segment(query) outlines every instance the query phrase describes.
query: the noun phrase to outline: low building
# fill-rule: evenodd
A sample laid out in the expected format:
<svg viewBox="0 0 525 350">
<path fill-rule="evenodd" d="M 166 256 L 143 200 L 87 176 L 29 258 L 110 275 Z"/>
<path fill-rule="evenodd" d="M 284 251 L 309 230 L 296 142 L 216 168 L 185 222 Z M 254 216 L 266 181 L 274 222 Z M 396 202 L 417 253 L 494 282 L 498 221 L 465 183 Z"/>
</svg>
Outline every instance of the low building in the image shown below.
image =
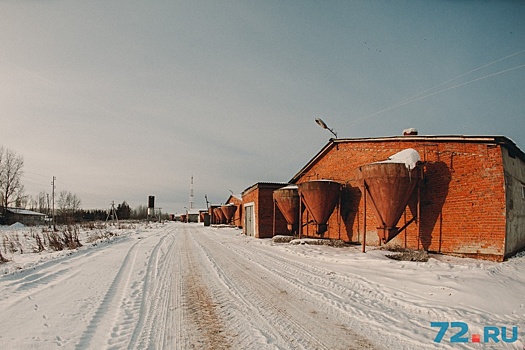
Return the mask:
<svg viewBox="0 0 525 350">
<path fill-rule="evenodd" d="M 256 238 L 270 238 L 274 236 L 274 232 L 288 232 L 286 220 L 282 214 L 274 204 L 273 195 L 273 191 L 287 185 L 286 183 L 270 183 L 260 182 L 255 184 L 243 191 L 242 196 L 243 209 L 242 211 L 243 233 L 249 236 L 253 236 Z"/>
<path fill-rule="evenodd" d="M 196 223 L 200 222 L 200 211 L 197 209 L 191 209 L 186 211 L 186 222 L 191 223 Z"/>
<path fill-rule="evenodd" d="M 385 160 L 404 149 L 414 149 L 420 156 L 419 168 L 421 177 L 409 199 L 407 205 L 403 205 L 401 217 L 396 227 L 390 228 L 395 234 L 389 241 L 400 246 L 440 253 L 474 257 L 500 261 L 525 248 L 525 154 L 508 138 L 501 136 L 420 136 L 411 134 L 403 136 L 347 139 L 332 139 L 289 181 L 294 185 L 313 180 L 330 180 L 341 184 L 341 192 L 338 204 L 329 217 L 325 231 L 321 232 L 312 227 L 308 212 L 302 217 L 302 235 L 338 239 L 362 244 L 366 233 L 366 244 L 382 244 L 377 228 L 386 230 L 383 219 L 374 206 L 374 198 L 365 197 L 370 194 L 359 171 L 364 165 Z M 368 206 L 365 212 L 365 201 Z"/>
<path fill-rule="evenodd" d="M 25 209 L 17 208 L 6 208 L 5 212 L 4 223 L 6 225 L 11 225 L 18 222 L 27 226 L 42 225 L 46 224 L 46 215 L 41 213 Z"/>
</svg>

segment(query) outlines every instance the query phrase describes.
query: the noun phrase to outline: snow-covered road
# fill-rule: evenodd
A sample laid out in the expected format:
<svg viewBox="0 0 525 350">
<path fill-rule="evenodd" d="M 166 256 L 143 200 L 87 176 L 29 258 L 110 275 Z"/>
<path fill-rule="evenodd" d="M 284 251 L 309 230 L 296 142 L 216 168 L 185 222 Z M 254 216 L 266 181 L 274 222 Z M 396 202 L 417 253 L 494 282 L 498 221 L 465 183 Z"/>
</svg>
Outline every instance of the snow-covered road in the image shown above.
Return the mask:
<svg viewBox="0 0 525 350">
<path fill-rule="evenodd" d="M 299 281 L 297 273 L 301 267 L 290 266 L 293 271 L 281 272 L 289 262 L 245 245 L 245 240 L 220 231 L 195 225 L 169 224 L 156 229 L 149 230 L 117 240 L 113 243 L 81 251 L 10 276 L 5 276 L 1 282 L 0 313 L 2 320 L 0 343 L 13 348 L 52 348 L 57 346 L 80 349 L 179 349 L 202 348 L 214 349 L 229 348 L 292 348 L 321 349 L 347 348 L 352 344 L 359 347 L 368 346 L 368 341 L 347 329 L 339 315 L 331 313 L 324 303 L 312 302 L 310 290 L 302 288 L 307 283 L 323 282 L 308 273 L 311 281 Z"/>
<path fill-rule="evenodd" d="M 220 229 L 194 224 L 169 223 L 132 230 L 111 241 L 83 248 L 0 278 L 0 348 L 5 349 L 190 349 L 393 349 L 451 348 L 451 343 L 434 343 L 437 330 L 430 328 L 431 321 L 460 320 L 482 325 L 496 322 L 520 326 L 520 340 L 525 311 L 520 294 L 511 294 L 493 310 L 483 304 L 483 292 L 478 293 L 479 303 L 473 298 L 471 306 L 465 304 L 477 284 L 469 282 L 492 275 L 503 275 L 498 281 L 507 281 L 503 289 L 523 287 L 519 274 L 522 258 L 506 265 L 487 263 L 489 267 L 468 265 L 461 267 L 437 261 L 421 264 L 400 262 L 384 258 L 383 252 L 351 255 L 351 248 L 309 247 L 273 244 L 267 240 L 258 240 L 241 235 L 239 230 L 228 228 Z M 463 284 L 456 284 L 461 272 L 469 272 Z M 457 305 L 447 305 L 447 298 L 454 301 Z M 519 339 L 511 348 L 522 345 Z"/>
</svg>

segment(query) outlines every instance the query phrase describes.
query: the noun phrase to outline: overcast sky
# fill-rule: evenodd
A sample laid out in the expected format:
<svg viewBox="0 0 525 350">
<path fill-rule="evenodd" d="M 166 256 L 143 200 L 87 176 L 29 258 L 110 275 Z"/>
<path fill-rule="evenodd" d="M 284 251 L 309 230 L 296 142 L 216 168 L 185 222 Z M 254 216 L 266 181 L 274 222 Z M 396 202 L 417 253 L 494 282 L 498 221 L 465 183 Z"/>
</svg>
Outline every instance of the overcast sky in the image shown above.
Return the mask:
<svg viewBox="0 0 525 350">
<path fill-rule="evenodd" d="M 57 191 L 67 190 L 80 196 L 83 209 L 102 208 L 126 200 L 131 206 L 146 205 L 148 195 L 156 195 L 156 205 L 171 213 L 180 213 L 189 205 L 190 177 L 194 176 L 194 207 L 205 208 L 204 194 L 212 203 L 220 203 L 257 182 L 287 182 L 327 143 L 332 134 L 315 124 L 314 118 L 321 118 L 343 138 L 399 135 L 407 127 L 416 127 L 421 135 L 505 135 L 525 151 L 525 1 L 379 1 L 263 0 L 238 1 L 36 0 L 0 0 L 0 144 L 25 157 L 23 181 L 27 194 L 35 196 L 41 191 L 51 192 L 52 176 L 56 176 Z"/>
</svg>

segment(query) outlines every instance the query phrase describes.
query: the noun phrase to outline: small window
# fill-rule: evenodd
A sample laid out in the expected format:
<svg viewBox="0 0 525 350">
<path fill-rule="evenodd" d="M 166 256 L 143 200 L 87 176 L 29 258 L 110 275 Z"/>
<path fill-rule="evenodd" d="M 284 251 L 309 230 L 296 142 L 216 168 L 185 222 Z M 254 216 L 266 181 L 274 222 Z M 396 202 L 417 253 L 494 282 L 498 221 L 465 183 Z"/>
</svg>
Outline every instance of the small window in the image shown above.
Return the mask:
<svg viewBox="0 0 525 350">
<path fill-rule="evenodd" d="M 521 186 L 522 194 L 522 199 L 525 200 L 525 185 L 522 184 Z"/>
</svg>

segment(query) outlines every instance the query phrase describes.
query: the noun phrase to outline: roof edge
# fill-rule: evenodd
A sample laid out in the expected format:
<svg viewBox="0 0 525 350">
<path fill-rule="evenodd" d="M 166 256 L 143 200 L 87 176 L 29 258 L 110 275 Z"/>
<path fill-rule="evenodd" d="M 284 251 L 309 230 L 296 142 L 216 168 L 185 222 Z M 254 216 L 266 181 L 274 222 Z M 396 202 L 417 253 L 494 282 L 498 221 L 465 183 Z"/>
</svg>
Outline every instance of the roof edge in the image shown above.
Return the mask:
<svg viewBox="0 0 525 350">
<path fill-rule="evenodd" d="M 241 195 L 243 196 L 249 192 L 250 192 L 258 188 L 278 188 L 283 187 L 289 184 L 290 183 L 272 182 L 257 182 L 243 191 Z"/>
<path fill-rule="evenodd" d="M 289 181 L 290 184 L 295 184 L 297 180 L 313 166 L 317 161 L 321 157 L 328 152 L 328 150 L 334 146 L 336 139 L 332 138 L 331 138 L 327 144 L 308 162 L 307 162 L 305 166 L 299 170 L 299 172 L 294 175 Z"/>
</svg>

